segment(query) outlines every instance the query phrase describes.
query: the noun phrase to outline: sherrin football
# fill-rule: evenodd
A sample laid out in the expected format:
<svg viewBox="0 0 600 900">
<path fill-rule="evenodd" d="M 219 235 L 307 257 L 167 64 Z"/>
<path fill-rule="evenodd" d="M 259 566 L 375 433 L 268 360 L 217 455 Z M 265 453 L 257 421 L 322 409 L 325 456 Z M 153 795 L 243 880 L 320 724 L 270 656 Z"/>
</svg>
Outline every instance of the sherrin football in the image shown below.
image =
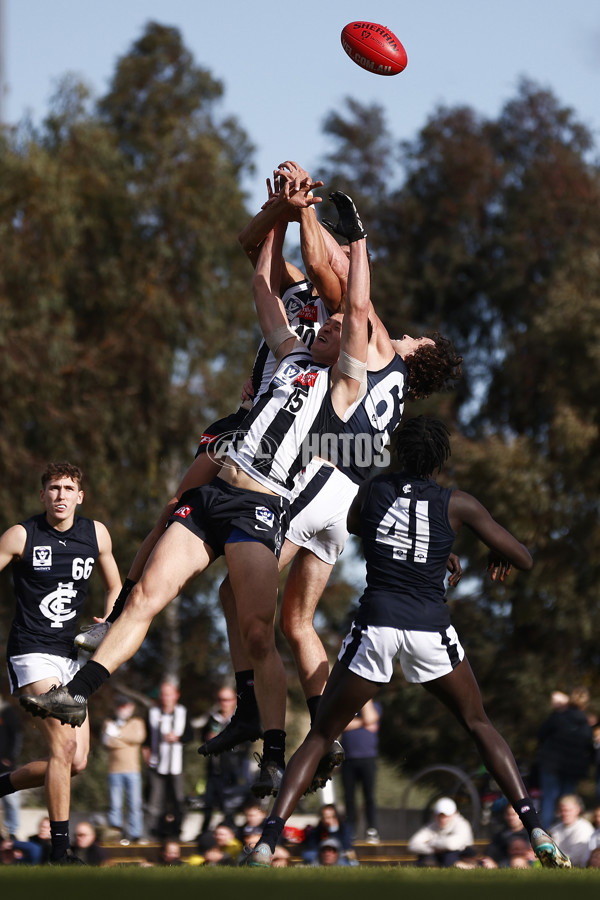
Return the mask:
<svg viewBox="0 0 600 900">
<path fill-rule="evenodd" d="M 407 55 L 403 46 L 396 36 L 387 28 L 376 23 L 356 21 L 348 24 L 342 29 L 341 38 L 342 46 L 349 57 L 359 66 L 368 71 L 381 75 L 389 76 L 398 74 L 404 70 L 407 64 Z"/>
</svg>

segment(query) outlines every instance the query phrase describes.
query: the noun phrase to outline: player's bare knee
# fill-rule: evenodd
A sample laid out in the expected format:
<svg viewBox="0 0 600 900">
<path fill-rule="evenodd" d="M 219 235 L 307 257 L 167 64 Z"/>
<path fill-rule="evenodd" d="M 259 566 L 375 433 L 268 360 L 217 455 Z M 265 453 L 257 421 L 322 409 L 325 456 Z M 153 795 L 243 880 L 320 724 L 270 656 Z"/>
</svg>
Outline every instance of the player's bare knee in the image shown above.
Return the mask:
<svg viewBox="0 0 600 900">
<path fill-rule="evenodd" d="M 243 634 L 243 641 L 247 653 L 253 663 L 259 662 L 269 655 L 273 650 L 275 646 L 274 633 L 273 628 L 262 622 L 253 622 Z"/>
<path fill-rule="evenodd" d="M 61 735 L 61 740 L 53 740 L 50 750 L 50 757 L 57 759 L 66 765 L 72 767 L 74 761 L 77 753 L 77 742 L 76 738 L 69 735 Z M 69 726 L 60 725 L 62 729 L 72 731 Z"/>
<path fill-rule="evenodd" d="M 86 769 L 88 762 L 88 752 L 78 752 L 75 757 L 71 766 L 71 773 L 72 777 L 73 777 L 81 773 Z"/>
<path fill-rule="evenodd" d="M 296 612 L 287 610 L 282 606 L 280 614 L 279 624 L 282 632 L 290 645 L 300 645 L 307 639 L 307 635 L 314 630 L 312 622 L 312 619 L 305 619 L 299 616 Z"/>
<path fill-rule="evenodd" d="M 156 600 L 150 592 L 144 589 L 143 585 L 139 584 L 132 590 L 128 598 L 122 615 L 144 621 L 150 621 L 163 607 Z"/>
</svg>

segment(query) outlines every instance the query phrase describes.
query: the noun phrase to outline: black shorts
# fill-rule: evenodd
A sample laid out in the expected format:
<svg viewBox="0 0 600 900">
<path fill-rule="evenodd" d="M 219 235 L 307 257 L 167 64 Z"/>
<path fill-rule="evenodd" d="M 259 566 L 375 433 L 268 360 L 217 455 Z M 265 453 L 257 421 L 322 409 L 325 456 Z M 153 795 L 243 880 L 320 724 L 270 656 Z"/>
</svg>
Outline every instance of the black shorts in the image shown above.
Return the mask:
<svg viewBox="0 0 600 900">
<path fill-rule="evenodd" d="M 289 503 L 284 497 L 236 488 L 217 476 L 209 484 L 183 492 L 177 508 L 171 516 L 168 525 L 177 521 L 210 546 L 217 557 L 224 553 L 224 547 L 233 529 L 238 529 L 248 535 L 250 539 L 261 543 L 268 547 L 278 559 L 289 523 Z"/>
<path fill-rule="evenodd" d="M 237 430 L 250 411 L 241 406 L 237 411 L 211 424 L 201 436 L 199 445 L 195 457 L 205 453 L 210 449 L 211 454 L 218 458 L 222 458 L 226 452 L 226 447 Z"/>
</svg>

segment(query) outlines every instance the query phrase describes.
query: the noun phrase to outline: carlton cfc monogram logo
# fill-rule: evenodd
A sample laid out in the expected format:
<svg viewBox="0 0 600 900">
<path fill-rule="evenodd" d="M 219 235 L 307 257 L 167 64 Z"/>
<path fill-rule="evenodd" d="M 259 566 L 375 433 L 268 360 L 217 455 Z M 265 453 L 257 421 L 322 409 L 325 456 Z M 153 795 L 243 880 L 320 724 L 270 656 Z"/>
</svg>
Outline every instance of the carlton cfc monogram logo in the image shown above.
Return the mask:
<svg viewBox="0 0 600 900">
<path fill-rule="evenodd" d="M 73 586 L 73 582 L 63 583 L 59 582 L 56 590 L 45 597 L 40 604 L 40 610 L 45 617 L 51 620 L 52 623 L 51 628 L 62 628 L 65 622 L 76 616 L 76 610 L 71 609 L 70 605 L 77 596 L 77 591 Z"/>
</svg>

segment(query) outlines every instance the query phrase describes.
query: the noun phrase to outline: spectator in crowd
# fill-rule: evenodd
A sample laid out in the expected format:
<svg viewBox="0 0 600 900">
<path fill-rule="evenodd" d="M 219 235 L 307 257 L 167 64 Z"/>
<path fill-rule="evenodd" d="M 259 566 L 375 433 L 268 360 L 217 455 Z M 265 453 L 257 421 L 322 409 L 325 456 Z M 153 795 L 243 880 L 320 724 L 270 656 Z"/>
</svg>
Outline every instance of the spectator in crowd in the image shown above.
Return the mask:
<svg viewBox="0 0 600 900">
<path fill-rule="evenodd" d="M 161 843 L 159 851 L 157 864 L 163 866 L 180 866 L 185 865 L 185 861 L 181 857 L 181 846 L 178 840 L 171 838 L 165 838 Z"/>
<path fill-rule="evenodd" d="M 345 866 L 349 865 L 349 861 L 345 858 L 345 854 L 343 853 L 341 844 L 335 837 L 328 837 L 319 843 L 317 859 L 311 865 L 326 866 Z"/>
<path fill-rule="evenodd" d="M 600 868 L 600 847 L 595 847 L 591 852 L 587 864 L 586 868 Z"/>
<path fill-rule="evenodd" d="M 116 698 L 114 708 L 114 716 L 105 720 L 102 729 L 102 742 L 108 753 L 109 810 L 107 819 L 111 828 L 116 830 L 123 844 L 136 843 L 141 840 L 143 831 L 143 815 L 141 757 L 141 749 L 146 737 L 146 725 L 142 718 L 134 715 L 135 703 L 131 698 L 121 695 Z M 123 828 L 123 803 L 125 799 L 127 807 L 127 829 Z"/>
<path fill-rule="evenodd" d="M 596 785 L 596 798 L 600 803 L 600 722 L 596 722 L 592 727 L 593 752 L 594 770 L 594 774 Z"/>
<path fill-rule="evenodd" d="M 442 867 L 449 867 L 453 865 L 465 855 L 472 857 L 474 839 L 471 825 L 458 811 L 455 801 L 448 797 L 442 797 L 433 806 L 433 819 L 411 837 L 408 843 L 408 851 L 417 857 L 417 866 Z"/>
<path fill-rule="evenodd" d="M 364 802 L 364 814 L 366 825 L 366 843 L 377 844 L 380 840 L 377 825 L 377 813 L 375 797 L 375 790 L 378 749 L 378 736 L 380 716 L 380 705 L 375 701 L 369 700 L 348 724 L 341 737 L 341 743 L 345 754 L 341 772 L 344 793 L 345 815 L 353 837 L 355 840 L 357 819 L 356 808 L 356 789 L 361 786 Z"/>
<path fill-rule="evenodd" d="M 41 848 L 37 843 L 30 841 L 21 841 L 11 838 L 7 839 L 0 839 L 0 865 L 36 865 L 42 862 L 42 852 Z"/>
<path fill-rule="evenodd" d="M 583 815 L 584 807 L 580 797 L 574 794 L 560 796 L 558 803 L 558 822 L 552 825 L 550 831 L 553 838 L 570 857 L 573 867 L 583 868 L 587 866 L 590 854 L 590 841 L 594 832 L 594 825 Z"/>
<path fill-rule="evenodd" d="M 291 855 L 288 849 L 280 844 L 275 847 L 272 863 L 272 867 L 288 867 L 291 863 Z"/>
<path fill-rule="evenodd" d="M 109 857 L 107 850 L 100 845 L 98 839 L 96 831 L 92 823 L 88 821 L 80 821 L 75 828 L 75 837 L 72 848 L 75 855 L 82 863 L 89 865 L 102 866 L 108 861 Z"/>
<path fill-rule="evenodd" d="M 158 704 L 150 709 L 148 716 L 146 741 L 142 751 L 148 767 L 148 797 L 147 808 L 149 833 L 160 838 L 169 837 L 179 838 L 183 816 L 185 795 L 183 773 L 183 745 L 192 739 L 193 734 L 186 707 L 179 703 L 180 693 L 176 684 L 169 680 L 165 680 L 160 684 Z"/>
<path fill-rule="evenodd" d="M 590 852 L 600 849 L 600 805 L 595 807 L 591 817 L 591 821 L 594 827 L 594 830 L 590 838 L 589 846 Z"/>
<path fill-rule="evenodd" d="M 11 772 L 16 766 L 22 744 L 22 728 L 17 709 L 0 695 L 0 775 Z M 14 839 L 18 833 L 19 825 L 20 793 L 9 793 L 0 798 L 3 806 L 4 828 L 9 838 Z"/>
<path fill-rule="evenodd" d="M 223 865 L 228 866 L 239 864 L 244 856 L 241 842 L 230 843 L 231 834 L 221 833 L 217 838 L 216 829 L 201 832 L 197 839 L 197 845 L 198 853 L 189 858 L 189 862 L 194 865 L 209 866 Z"/>
<path fill-rule="evenodd" d="M 223 813 L 226 824 L 234 826 L 234 814 L 239 807 L 238 803 L 248 789 L 248 758 L 250 742 L 244 742 L 233 749 L 225 751 L 218 755 L 210 755 L 206 757 L 206 779 L 202 831 L 209 830 L 212 817 L 215 809 Z M 218 691 L 216 703 L 202 723 L 201 737 L 204 744 L 216 737 L 229 723 L 236 709 L 237 697 L 235 690 L 227 686 L 222 686 Z"/>
<path fill-rule="evenodd" d="M 45 816 L 40 819 L 36 834 L 29 836 L 28 841 L 37 844 L 40 848 L 41 857 L 40 860 L 41 863 L 46 863 L 50 860 L 51 850 L 51 835 L 50 820 L 48 816 Z"/>
<path fill-rule="evenodd" d="M 215 826 L 214 833 L 215 839 L 217 846 L 225 852 L 231 859 L 235 860 L 242 851 L 242 843 L 235 835 L 233 828 L 223 822 Z"/>
<path fill-rule="evenodd" d="M 355 858 L 354 848 L 353 850 L 351 831 L 347 822 L 341 818 L 335 804 L 325 804 L 321 807 L 319 821 L 313 826 L 307 829 L 304 841 L 299 849 L 304 863 L 313 864 L 317 862 L 322 843 L 325 839 L 334 838 L 338 843 L 340 850 L 340 854 L 345 860 L 350 853 L 350 859 Z"/>
<path fill-rule="evenodd" d="M 244 806 L 243 810 L 244 820 L 237 830 L 237 837 L 242 843 L 246 843 L 245 837 L 249 834 L 256 835 L 257 829 L 260 836 L 265 820 L 265 812 L 259 802 L 252 800 L 248 800 Z"/>
<path fill-rule="evenodd" d="M 539 781 L 542 794 L 541 811 L 542 825 L 547 831 L 554 821 L 556 814 L 556 805 L 559 797 L 566 794 L 576 794 L 579 782 L 588 774 L 593 754 L 593 733 L 585 712 L 589 699 L 589 691 L 584 687 L 577 687 L 571 692 L 567 706 L 555 708 L 541 726 L 538 735 L 539 745 L 538 756 Z"/>
<path fill-rule="evenodd" d="M 551 711 L 559 711 L 563 710 L 567 708 L 569 704 L 569 695 L 561 691 L 556 690 L 551 693 Z"/>
<path fill-rule="evenodd" d="M 204 855 L 204 861 L 203 865 L 208 866 L 234 866 L 236 863 L 235 858 L 233 858 L 220 846 L 215 842 L 213 846 L 207 848 Z"/>
<path fill-rule="evenodd" d="M 515 858 L 529 857 L 530 844 L 527 832 L 514 808 L 508 803 L 504 811 L 504 825 L 492 837 L 490 842 L 486 847 L 479 861 L 484 868 L 504 868 L 515 867 L 514 862 Z M 530 859 L 535 860 L 534 853 Z"/>
</svg>

